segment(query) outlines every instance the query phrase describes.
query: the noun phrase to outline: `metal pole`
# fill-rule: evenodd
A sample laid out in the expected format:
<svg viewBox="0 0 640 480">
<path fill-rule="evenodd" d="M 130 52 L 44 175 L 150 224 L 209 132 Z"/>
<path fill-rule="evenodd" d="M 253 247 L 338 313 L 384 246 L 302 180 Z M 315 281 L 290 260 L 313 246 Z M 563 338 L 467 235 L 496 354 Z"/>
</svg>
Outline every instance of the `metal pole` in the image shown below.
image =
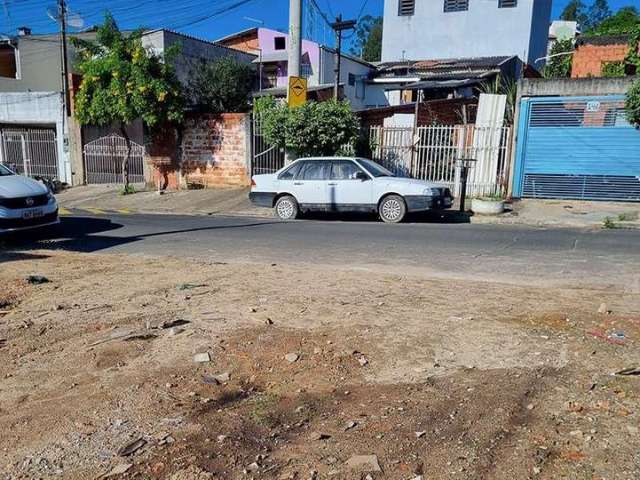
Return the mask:
<svg viewBox="0 0 640 480">
<path fill-rule="evenodd" d="M 71 116 L 70 100 L 69 89 L 67 48 L 66 25 L 66 9 L 65 0 L 59 0 L 60 21 L 61 31 L 62 53 L 62 85 L 66 116 L 69 117 Z"/>
<path fill-rule="evenodd" d="M 301 33 L 302 11 L 302 0 L 290 0 L 289 37 L 288 66 L 288 77 L 300 77 L 301 49 Z"/>
<path fill-rule="evenodd" d="M 336 52 L 335 67 L 334 71 L 335 75 L 334 84 L 334 98 L 336 101 L 339 100 L 339 90 L 341 67 L 341 50 L 342 34 L 342 30 L 338 29 L 336 32 Z M 340 14 L 336 19 L 336 23 L 341 22 L 342 18 Z"/>
<path fill-rule="evenodd" d="M 466 194 L 467 185 L 468 167 L 464 162 L 461 168 L 461 185 L 460 200 L 459 210 L 462 214 L 465 212 Z"/>
</svg>

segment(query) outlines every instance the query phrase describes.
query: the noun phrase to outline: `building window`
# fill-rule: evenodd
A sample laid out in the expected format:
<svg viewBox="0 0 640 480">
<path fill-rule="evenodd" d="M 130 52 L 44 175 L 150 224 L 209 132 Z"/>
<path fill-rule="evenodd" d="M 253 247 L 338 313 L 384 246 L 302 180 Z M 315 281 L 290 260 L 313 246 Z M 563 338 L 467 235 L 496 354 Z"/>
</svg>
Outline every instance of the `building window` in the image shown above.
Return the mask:
<svg viewBox="0 0 640 480">
<path fill-rule="evenodd" d="M 302 64 L 301 65 L 301 77 L 309 79 L 313 74 L 313 72 L 312 65 L 308 63 L 304 63 Z"/>
<path fill-rule="evenodd" d="M 398 16 L 410 16 L 414 15 L 415 11 L 415 0 L 399 0 L 398 7 Z"/>
<path fill-rule="evenodd" d="M 452 12 L 467 11 L 469 6 L 469 0 L 444 0 L 444 12 Z"/>
<path fill-rule="evenodd" d="M 286 38 L 281 36 L 279 37 L 275 37 L 274 40 L 274 49 L 277 50 L 286 50 Z"/>
<path fill-rule="evenodd" d="M 517 0 L 498 0 L 498 7 L 501 8 L 513 8 L 517 7 Z"/>
<path fill-rule="evenodd" d="M 354 86 L 356 83 L 356 77 L 353 73 L 349 73 L 348 76 L 348 85 L 350 86 Z"/>
</svg>

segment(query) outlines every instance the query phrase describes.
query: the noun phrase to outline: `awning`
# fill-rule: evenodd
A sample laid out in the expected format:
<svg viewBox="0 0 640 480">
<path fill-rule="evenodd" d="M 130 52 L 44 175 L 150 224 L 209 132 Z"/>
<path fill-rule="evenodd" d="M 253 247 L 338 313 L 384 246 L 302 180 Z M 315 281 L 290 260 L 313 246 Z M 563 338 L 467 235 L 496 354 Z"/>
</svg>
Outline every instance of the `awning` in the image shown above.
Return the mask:
<svg viewBox="0 0 640 480">
<path fill-rule="evenodd" d="M 279 50 L 281 51 L 277 51 L 264 54 L 260 57 L 260 56 L 252 61 L 252 63 L 266 63 L 283 62 L 288 61 L 288 51 L 284 50 Z"/>
</svg>

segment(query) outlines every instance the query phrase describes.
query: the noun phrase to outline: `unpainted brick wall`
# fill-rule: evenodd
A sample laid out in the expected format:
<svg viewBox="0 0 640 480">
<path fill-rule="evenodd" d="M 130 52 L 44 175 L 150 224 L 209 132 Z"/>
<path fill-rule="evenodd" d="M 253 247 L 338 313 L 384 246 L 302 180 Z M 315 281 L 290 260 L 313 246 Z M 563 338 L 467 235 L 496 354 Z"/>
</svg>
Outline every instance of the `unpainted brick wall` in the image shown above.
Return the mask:
<svg viewBox="0 0 640 480">
<path fill-rule="evenodd" d="M 624 60 L 628 52 L 629 48 L 628 43 L 623 44 L 605 45 L 595 45 L 587 44 L 579 45 L 573 55 L 571 78 L 601 77 L 603 64 L 614 62 L 620 62 Z"/>
<path fill-rule="evenodd" d="M 230 114 L 210 115 L 212 114 L 189 115 L 185 122 L 182 139 L 182 148 L 180 165 L 183 183 L 187 185 L 200 185 L 204 187 L 221 186 L 246 186 L 250 184 L 248 167 L 250 125 L 248 114 Z"/>
</svg>

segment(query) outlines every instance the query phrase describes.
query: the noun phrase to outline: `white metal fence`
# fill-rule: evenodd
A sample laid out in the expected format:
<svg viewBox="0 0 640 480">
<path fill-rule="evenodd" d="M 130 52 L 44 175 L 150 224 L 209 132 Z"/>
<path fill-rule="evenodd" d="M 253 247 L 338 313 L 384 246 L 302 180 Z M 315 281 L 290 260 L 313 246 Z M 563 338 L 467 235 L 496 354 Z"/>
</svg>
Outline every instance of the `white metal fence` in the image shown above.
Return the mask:
<svg viewBox="0 0 640 480">
<path fill-rule="evenodd" d="M 450 125 L 446 126 L 427 126 L 414 129 L 410 127 L 371 127 L 370 140 L 374 159 L 398 175 L 433 181 L 446 185 L 459 195 L 459 170 L 456 162 L 461 159 L 474 159 L 468 176 L 467 195 L 474 196 L 504 194 L 507 187 L 511 132 L 511 127 L 484 127 L 472 125 Z"/>
<path fill-rule="evenodd" d="M 86 144 L 83 149 L 86 181 L 89 184 L 119 184 L 123 182 L 122 173 L 122 164 L 127 152 L 126 138 L 113 134 L 95 140 Z M 131 152 L 128 164 L 129 174 L 130 183 L 144 183 L 144 147 L 131 140 Z"/>
<path fill-rule="evenodd" d="M 39 176 L 54 179 L 59 178 L 58 165 L 58 153 L 55 128 L 2 128 L 0 132 L 1 142 L 1 152 L 0 161 L 8 166 L 17 173 L 28 176 Z"/>
<path fill-rule="evenodd" d="M 274 173 L 283 167 L 285 162 L 285 154 L 283 150 L 277 146 L 270 145 L 265 138 L 262 132 L 262 125 L 259 118 L 256 116 L 252 118 L 251 169 L 251 175 Z"/>
</svg>

